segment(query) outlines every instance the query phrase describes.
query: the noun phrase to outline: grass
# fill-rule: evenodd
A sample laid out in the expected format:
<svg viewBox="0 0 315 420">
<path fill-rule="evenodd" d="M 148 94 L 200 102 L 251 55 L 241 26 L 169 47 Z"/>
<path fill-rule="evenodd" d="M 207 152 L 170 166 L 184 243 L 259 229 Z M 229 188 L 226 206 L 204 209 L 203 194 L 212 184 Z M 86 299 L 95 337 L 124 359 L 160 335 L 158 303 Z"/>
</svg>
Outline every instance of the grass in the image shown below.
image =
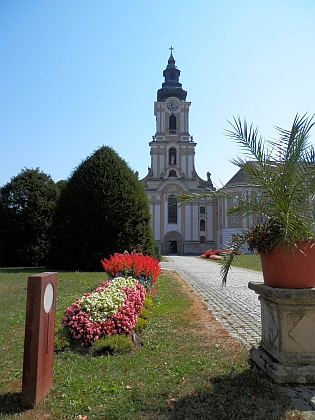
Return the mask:
<svg viewBox="0 0 315 420">
<path fill-rule="evenodd" d="M 84 355 L 69 351 L 55 354 L 53 387 L 36 409 L 23 411 L 20 405 L 27 276 L 34 270 L 10 270 L 0 269 L 0 306 L 2 311 L 0 333 L 0 418 L 46 419 L 154 420 L 199 419 L 203 420 L 238 419 L 300 419 L 298 412 L 291 411 L 290 401 L 267 377 L 249 363 L 247 351 L 223 329 L 186 283 L 176 273 L 166 272 L 160 276 L 149 325 L 140 337 L 142 345 L 130 353 L 113 356 L 100 356 Z M 94 289 L 105 277 L 104 273 L 81 273 L 59 272 L 58 277 L 56 326 L 65 307 L 72 303 L 78 295 Z"/>
<path fill-rule="evenodd" d="M 261 264 L 260 256 L 256 254 L 242 254 L 240 255 L 235 257 L 232 264 L 233 267 L 237 267 L 242 268 L 249 269 L 257 271 L 262 271 Z M 208 261 L 217 263 L 222 264 L 222 260 L 205 259 Z"/>
</svg>

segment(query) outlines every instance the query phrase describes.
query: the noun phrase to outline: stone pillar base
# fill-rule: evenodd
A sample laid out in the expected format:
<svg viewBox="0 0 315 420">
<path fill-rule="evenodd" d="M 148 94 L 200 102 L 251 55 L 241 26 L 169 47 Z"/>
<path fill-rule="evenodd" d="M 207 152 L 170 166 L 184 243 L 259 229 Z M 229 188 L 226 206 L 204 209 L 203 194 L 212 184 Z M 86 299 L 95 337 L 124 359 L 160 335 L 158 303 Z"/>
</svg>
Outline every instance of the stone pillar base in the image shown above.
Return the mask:
<svg viewBox="0 0 315 420">
<path fill-rule="evenodd" d="M 270 287 L 260 283 L 250 282 L 248 287 L 253 290 L 259 295 L 259 299 L 261 303 L 261 314 L 262 334 L 260 346 L 252 348 L 251 353 L 252 358 L 275 382 L 284 383 L 315 383 L 315 288 L 311 289 L 286 289 Z"/>
<path fill-rule="evenodd" d="M 282 364 L 278 362 L 271 356 L 260 346 L 253 346 L 250 351 L 250 356 L 253 361 L 275 382 L 280 384 L 289 383 L 295 383 L 304 384 L 315 383 L 315 365 L 302 365 Z"/>
</svg>

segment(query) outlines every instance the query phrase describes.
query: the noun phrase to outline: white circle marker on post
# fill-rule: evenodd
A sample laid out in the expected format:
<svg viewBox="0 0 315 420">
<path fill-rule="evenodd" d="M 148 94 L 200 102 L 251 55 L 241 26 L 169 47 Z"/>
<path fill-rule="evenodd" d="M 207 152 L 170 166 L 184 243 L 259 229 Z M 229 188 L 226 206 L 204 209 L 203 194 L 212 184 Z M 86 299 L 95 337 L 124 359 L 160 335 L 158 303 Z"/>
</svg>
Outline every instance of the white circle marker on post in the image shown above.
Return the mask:
<svg viewBox="0 0 315 420">
<path fill-rule="evenodd" d="M 54 298 L 54 289 L 52 283 L 48 283 L 45 290 L 44 295 L 44 308 L 46 313 L 49 313 L 53 304 Z"/>
</svg>

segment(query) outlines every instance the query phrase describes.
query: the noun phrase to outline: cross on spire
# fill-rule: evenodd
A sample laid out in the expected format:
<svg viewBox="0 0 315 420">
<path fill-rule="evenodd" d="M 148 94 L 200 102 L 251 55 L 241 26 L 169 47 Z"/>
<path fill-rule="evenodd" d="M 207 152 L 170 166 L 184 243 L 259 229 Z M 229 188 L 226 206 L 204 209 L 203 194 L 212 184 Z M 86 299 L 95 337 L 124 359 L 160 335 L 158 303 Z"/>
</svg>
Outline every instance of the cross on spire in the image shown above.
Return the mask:
<svg viewBox="0 0 315 420">
<path fill-rule="evenodd" d="M 172 51 L 175 49 L 171 46 L 169 49 L 171 50 L 171 54 L 172 56 Z"/>
</svg>

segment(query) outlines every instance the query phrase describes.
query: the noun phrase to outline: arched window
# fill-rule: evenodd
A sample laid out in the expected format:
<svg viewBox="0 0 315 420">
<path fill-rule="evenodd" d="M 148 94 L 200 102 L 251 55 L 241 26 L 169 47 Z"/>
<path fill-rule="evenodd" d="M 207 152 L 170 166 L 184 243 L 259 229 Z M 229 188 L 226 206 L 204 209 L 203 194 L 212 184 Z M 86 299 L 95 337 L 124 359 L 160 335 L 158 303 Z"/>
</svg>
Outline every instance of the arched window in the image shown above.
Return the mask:
<svg viewBox="0 0 315 420">
<path fill-rule="evenodd" d="M 205 221 L 206 220 L 202 219 L 200 221 L 200 231 L 205 231 Z"/>
<path fill-rule="evenodd" d="M 176 117 L 175 115 L 171 115 L 169 118 L 169 134 L 176 134 Z"/>
<path fill-rule="evenodd" d="M 177 223 L 177 200 L 176 196 L 172 195 L 170 195 L 168 199 L 168 223 Z"/>
<path fill-rule="evenodd" d="M 169 164 L 173 164 L 172 165 L 177 163 L 176 160 L 176 149 L 172 147 L 172 148 L 169 149 Z"/>
<path fill-rule="evenodd" d="M 169 177 L 176 177 L 176 171 L 174 170 L 170 170 L 169 175 Z"/>
</svg>

